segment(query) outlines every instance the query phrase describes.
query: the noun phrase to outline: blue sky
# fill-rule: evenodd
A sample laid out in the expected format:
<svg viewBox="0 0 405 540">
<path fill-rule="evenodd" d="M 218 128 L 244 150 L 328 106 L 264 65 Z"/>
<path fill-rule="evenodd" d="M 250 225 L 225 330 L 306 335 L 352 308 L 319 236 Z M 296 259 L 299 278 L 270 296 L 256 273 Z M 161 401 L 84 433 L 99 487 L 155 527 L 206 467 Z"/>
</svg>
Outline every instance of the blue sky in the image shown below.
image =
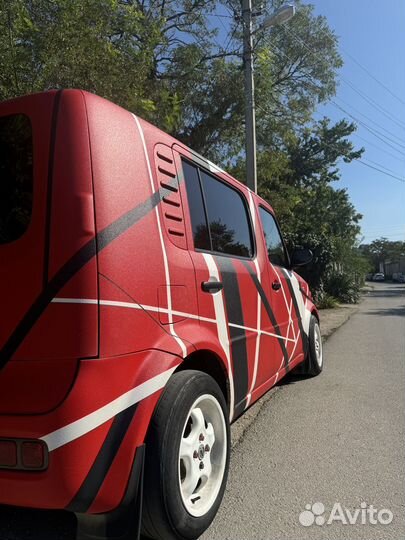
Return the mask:
<svg viewBox="0 0 405 540">
<path fill-rule="evenodd" d="M 359 125 L 356 135 L 350 137 L 357 147 L 363 146 L 366 150 L 362 158 L 370 164 L 404 179 L 403 183 L 360 163 L 340 164 L 342 177 L 335 187 L 346 187 L 357 210 L 363 214 L 362 231 L 365 244 L 381 236 L 394 240 L 405 240 L 405 1 L 398 0 L 311 0 L 311 4 L 315 5 L 316 14 L 327 16 L 329 25 L 339 37 L 339 48 L 345 64 L 339 74 L 340 81 L 337 93 L 336 102 L 358 119 L 362 120 L 368 127 Z M 319 108 L 318 115 L 326 115 L 336 121 L 346 115 L 331 104 Z M 394 97 L 349 57 L 351 56 L 396 95 L 400 100 Z M 393 139 L 386 144 L 369 131 L 367 127 L 378 130 L 382 135 Z M 350 87 L 350 83 L 368 99 L 364 99 Z M 384 113 L 370 101 L 385 109 Z"/>
</svg>

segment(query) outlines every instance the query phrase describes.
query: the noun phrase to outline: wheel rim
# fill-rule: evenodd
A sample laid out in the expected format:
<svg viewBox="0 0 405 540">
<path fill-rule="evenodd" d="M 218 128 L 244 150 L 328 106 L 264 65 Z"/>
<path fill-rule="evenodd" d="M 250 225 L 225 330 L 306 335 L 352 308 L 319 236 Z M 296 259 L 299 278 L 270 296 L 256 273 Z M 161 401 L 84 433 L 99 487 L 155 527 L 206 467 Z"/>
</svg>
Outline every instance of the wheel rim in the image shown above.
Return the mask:
<svg viewBox="0 0 405 540">
<path fill-rule="evenodd" d="M 322 366 L 323 360 L 322 339 L 319 325 L 315 323 L 314 330 L 314 342 L 315 354 L 317 362 L 319 366 Z"/>
<path fill-rule="evenodd" d="M 222 409 L 216 398 L 211 395 L 207 394 L 199 397 L 190 408 L 182 433 L 179 451 L 178 473 L 180 490 L 183 503 L 187 511 L 194 517 L 200 517 L 208 512 L 216 500 L 222 484 L 227 456 L 227 435 L 225 419 Z"/>
</svg>

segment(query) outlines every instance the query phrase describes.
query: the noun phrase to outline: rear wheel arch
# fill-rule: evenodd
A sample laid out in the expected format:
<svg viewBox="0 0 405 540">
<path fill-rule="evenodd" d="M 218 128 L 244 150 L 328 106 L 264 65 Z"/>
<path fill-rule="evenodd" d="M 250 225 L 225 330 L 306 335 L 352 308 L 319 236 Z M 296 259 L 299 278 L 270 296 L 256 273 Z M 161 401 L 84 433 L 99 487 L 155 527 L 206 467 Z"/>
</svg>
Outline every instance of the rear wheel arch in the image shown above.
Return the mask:
<svg viewBox="0 0 405 540">
<path fill-rule="evenodd" d="M 198 350 L 187 357 L 174 372 L 178 372 L 188 370 L 193 370 L 200 371 L 212 377 L 216 382 L 220 388 L 224 396 L 226 402 L 229 410 L 230 402 L 230 394 L 229 379 L 226 367 L 221 359 L 216 354 L 209 350 Z"/>
</svg>

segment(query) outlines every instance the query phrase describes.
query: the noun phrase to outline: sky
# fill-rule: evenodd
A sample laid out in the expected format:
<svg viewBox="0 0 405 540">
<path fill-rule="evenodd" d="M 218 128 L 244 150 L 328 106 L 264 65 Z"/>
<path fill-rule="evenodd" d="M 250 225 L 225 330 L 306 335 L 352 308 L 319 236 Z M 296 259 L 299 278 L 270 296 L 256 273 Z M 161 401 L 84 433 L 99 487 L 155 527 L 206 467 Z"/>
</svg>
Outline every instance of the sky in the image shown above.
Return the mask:
<svg viewBox="0 0 405 540">
<path fill-rule="evenodd" d="M 357 133 L 350 138 L 357 147 L 365 147 L 365 152 L 361 158 L 370 165 L 402 179 L 402 182 L 358 162 L 340 163 L 341 179 L 335 186 L 347 188 L 352 202 L 363 217 L 361 224 L 362 230 L 359 240 L 366 244 L 383 235 L 391 240 L 405 240 L 405 0 L 311 0 L 317 15 L 324 15 L 339 39 L 339 49 L 345 64 L 338 73 L 339 85 L 334 101 L 364 124 L 358 125 Z M 336 121 L 348 116 L 331 103 L 317 109 L 317 117 L 325 115 Z"/>
</svg>

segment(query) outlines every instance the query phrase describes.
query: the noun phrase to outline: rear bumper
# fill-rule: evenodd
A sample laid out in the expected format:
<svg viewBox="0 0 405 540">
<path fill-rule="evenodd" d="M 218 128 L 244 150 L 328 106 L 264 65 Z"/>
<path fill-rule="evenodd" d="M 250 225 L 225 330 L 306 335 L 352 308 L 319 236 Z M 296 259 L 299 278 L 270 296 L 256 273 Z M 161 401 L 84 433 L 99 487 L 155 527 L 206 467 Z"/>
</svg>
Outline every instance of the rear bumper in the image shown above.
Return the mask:
<svg viewBox="0 0 405 540">
<path fill-rule="evenodd" d="M 52 509 L 67 509 L 75 512 L 95 514 L 110 512 L 120 505 L 125 495 L 137 448 L 143 445 L 150 419 L 163 388 L 171 374 L 181 361 L 178 357 L 161 351 L 151 350 L 113 358 L 81 361 L 76 381 L 65 401 L 57 409 L 45 415 L 29 416 L 0 416 L 0 437 L 41 439 L 47 444 L 49 451 L 49 462 L 47 470 L 40 472 L 0 470 L 0 504 Z"/>
</svg>

